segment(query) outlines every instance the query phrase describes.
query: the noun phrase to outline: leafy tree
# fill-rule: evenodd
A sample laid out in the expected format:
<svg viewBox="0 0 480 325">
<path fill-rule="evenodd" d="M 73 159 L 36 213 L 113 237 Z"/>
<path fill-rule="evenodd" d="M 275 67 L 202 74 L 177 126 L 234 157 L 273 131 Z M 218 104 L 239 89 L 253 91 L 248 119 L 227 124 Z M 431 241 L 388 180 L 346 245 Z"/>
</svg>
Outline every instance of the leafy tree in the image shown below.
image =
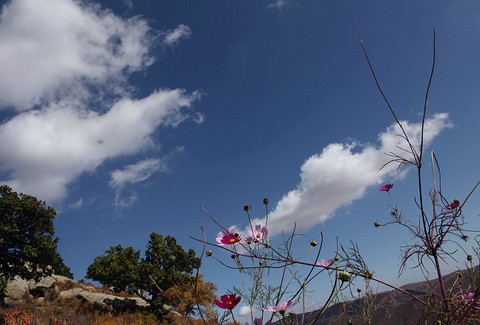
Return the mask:
<svg viewBox="0 0 480 325">
<path fill-rule="evenodd" d="M 18 275 L 25 279 L 37 279 L 53 273 L 73 278 L 72 274 L 57 251 L 58 237 L 54 237 L 54 229 L 53 222 L 56 212 L 52 207 L 46 206 L 46 203 L 26 194 L 18 194 L 6 185 L 1 185 L 0 190 L 0 274 L 8 280 Z"/>
<path fill-rule="evenodd" d="M 203 280 L 203 275 L 200 274 L 198 278 L 192 276 L 189 282 L 186 282 L 182 284 L 178 284 L 172 287 L 165 292 L 167 296 L 174 300 L 178 308 L 183 311 L 188 315 L 194 315 L 199 312 L 197 307 L 197 303 L 201 306 L 207 308 L 207 313 L 213 313 L 214 311 L 212 307 L 214 299 L 218 299 L 214 292 L 219 289 L 214 283 Z"/>
<path fill-rule="evenodd" d="M 140 258 L 140 252 L 135 250 L 131 247 L 124 248 L 119 245 L 111 248 L 103 255 L 96 258 L 88 268 L 86 277 L 107 286 L 112 286 L 114 291 L 118 292 L 127 290 L 137 295 L 149 303 L 152 310 L 159 319 L 163 318 L 169 311 L 164 307 L 172 302 L 166 299 L 151 280 L 152 277 L 155 282 L 164 292 L 175 285 L 189 282 L 194 269 L 198 269 L 200 265 L 200 260 L 192 249 L 187 252 L 177 243 L 175 238 L 170 236 L 164 237 L 155 233 L 151 233 L 144 258 Z"/>
<path fill-rule="evenodd" d="M 141 289 L 138 285 L 140 278 L 139 273 L 140 269 L 139 267 L 140 251 L 135 251 L 132 247 L 124 248 L 120 244 L 107 250 L 104 255 L 95 258 L 94 263 L 89 266 L 87 270 L 87 277 L 108 286 L 113 287 L 113 291 L 118 292 L 127 290 L 133 293 L 139 294 Z"/>
</svg>

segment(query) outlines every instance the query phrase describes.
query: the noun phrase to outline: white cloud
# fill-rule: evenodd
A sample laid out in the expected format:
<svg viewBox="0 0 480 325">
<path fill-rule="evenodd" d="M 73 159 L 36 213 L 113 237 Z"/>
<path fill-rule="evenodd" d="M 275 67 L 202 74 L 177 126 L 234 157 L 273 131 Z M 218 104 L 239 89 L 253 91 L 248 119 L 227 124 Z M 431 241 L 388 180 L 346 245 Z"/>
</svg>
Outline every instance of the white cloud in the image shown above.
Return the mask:
<svg viewBox="0 0 480 325">
<path fill-rule="evenodd" d="M 184 37 L 185 38 L 189 38 L 191 35 L 191 31 L 189 27 L 182 24 L 172 31 L 168 31 L 165 36 L 164 39 L 164 44 L 169 46 L 173 46 L 179 43 L 180 39 Z"/>
<path fill-rule="evenodd" d="M 81 208 L 83 205 L 83 198 L 81 198 L 76 201 L 70 204 L 67 208 L 69 210 L 73 210 Z"/>
<path fill-rule="evenodd" d="M 251 314 L 251 312 L 252 308 L 249 306 L 241 306 L 239 310 L 239 311 L 238 315 L 241 316 L 247 316 Z"/>
<path fill-rule="evenodd" d="M 268 5 L 267 8 L 270 8 L 281 9 L 285 7 L 290 4 L 291 4 L 291 2 L 287 0 L 276 0 L 275 2 Z"/>
<path fill-rule="evenodd" d="M 124 198 L 117 190 L 117 194 L 116 192 L 114 203 L 116 207 L 125 208 L 131 207 L 138 199 L 138 197 L 136 193 L 132 191 L 129 196 L 128 198 Z"/>
<path fill-rule="evenodd" d="M 0 163 L 1 181 L 22 192 L 37 196 L 44 200 L 58 201 L 66 196 L 68 185 L 75 181 L 82 173 L 94 171 L 107 159 L 125 155 L 131 155 L 156 145 L 151 135 L 158 127 L 175 127 L 187 118 L 199 124 L 203 121 L 202 114 L 187 111 L 191 105 L 200 95 L 195 92 L 188 94 L 183 90 L 157 90 L 142 100 L 129 98 L 131 89 L 127 82 L 130 72 L 146 69 L 154 61 L 150 53 L 156 38 L 145 20 L 138 17 L 123 19 L 97 5 L 73 0 L 12 0 L 2 7 L 0 24 L 0 108 L 15 107 L 17 114 L 0 125 Z M 136 200 L 135 193 L 118 204 L 128 204 Z M 184 36 L 189 29 L 181 28 L 178 37 Z M 116 182 L 119 187 L 121 180 L 117 178 Z M 170 41 L 175 42 L 173 35 Z"/>
<path fill-rule="evenodd" d="M 98 6 L 83 4 L 73 0 L 14 0 L 3 6 L 0 18 L 0 76 L 0 107 L 14 107 L 19 110 L 28 109 L 35 105 L 44 104 L 61 96 L 68 96 L 83 99 L 90 94 L 86 85 L 91 84 L 101 88 L 115 87 L 126 78 L 124 73 L 143 69 L 153 62 L 149 54 L 149 45 L 153 39 L 149 35 L 149 28 L 145 20 L 139 18 L 121 19 L 109 11 L 101 10 Z"/>
<path fill-rule="evenodd" d="M 167 169 L 166 165 L 158 159 L 151 158 L 140 161 L 135 164 L 130 165 L 126 166 L 123 170 L 116 169 L 111 173 L 111 177 L 110 186 L 116 189 L 123 187 L 126 184 L 134 184 L 143 181 L 147 179 L 153 174 L 157 172 L 164 171 Z"/>
<path fill-rule="evenodd" d="M 60 200 L 66 195 L 67 185 L 76 179 L 82 172 L 94 170 L 109 158 L 137 153 L 153 145 L 152 134 L 157 127 L 175 127 L 190 116 L 183 108 L 189 107 L 198 96 L 196 93 L 189 95 L 178 89 L 156 91 L 146 98 L 140 100 L 124 99 L 118 101 L 105 114 L 100 114 L 83 107 L 72 107 L 69 103 L 53 104 L 39 111 L 35 110 L 22 113 L 0 126 L 0 170 L 9 174 L 10 178 L 3 181 L 19 191 L 41 196 L 43 200 Z"/>
<path fill-rule="evenodd" d="M 319 154 L 314 155 L 307 159 L 301 167 L 300 182 L 295 189 L 283 196 L 269 216 L 268 226 L 270 235 L 278 234 L 284 230 L 291 230 L 296 222 L 297 230 L 306 230 L 333 217 L 338 208 L 345 206 L 362 197 L 369 186 L 375 185 L 385 181 L 387 177 L 394 177 L 397 165 L 390 164 L 379 170 L 389 159 L 384 152 L 392 152 L 404 157 L 407 154 L 396 146 L 405 148 L 405 141 L 399 136 L 400 130 L 397 125 L 392 125 L 379 135 L 379 147 L 371 144 L 362 145 L 355 142 L 347 143 L 334 143 L 329 145 Z M 452 126 L 448 121 L 448 114 L 443 113 L 426 120 L 425 127 L 424 139 L 426 147 L 444 129 Z M 418 147 L 420 141 L 421 123 L 411 123 L 404 121 L 403 125 L 414 146 Z M 257 219 L 253 223 L 261 223 L 265 221 Z"/>
</svg>

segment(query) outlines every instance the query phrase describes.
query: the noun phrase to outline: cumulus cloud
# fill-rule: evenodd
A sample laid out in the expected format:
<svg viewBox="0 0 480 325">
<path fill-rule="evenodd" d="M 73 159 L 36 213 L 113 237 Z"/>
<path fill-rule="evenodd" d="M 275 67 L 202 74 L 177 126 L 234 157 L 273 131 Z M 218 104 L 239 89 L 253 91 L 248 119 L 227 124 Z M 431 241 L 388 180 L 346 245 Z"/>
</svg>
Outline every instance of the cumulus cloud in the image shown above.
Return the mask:
<svg viewBox="0 0 480 325">
<path fill-rule="evenodd" d="M 182 24 L 175 29 L 167 32 L 164 38 L 164 44 L 169 46 L 173 46 L 178 44 L 181 38 L 189 38 L 191 35 L 191 31 L 189 27 Z"/>
<path fill-rule="evenodd" d="M 135 154 L 153 146 L 158 147 L 151 135 L 158 127 L 174 127 L 188 119 L 200 124 L 205 118 L 199 113 L 191 112 L 190 107 L 199 96 L 196 92 L 188 94 L 182 89 L 160 89 L 141 99 L 131 99 L 131 88 L 128 84 L 128 77 L 131 72 L 144 70 L 155 61 L 150 53 L 157 37 L 145 20 L 138 17 L 127 19 L 121 18 L 97 5 L 71 0 L 12 0 L 2 7 L 0 20 L 0 108 L 14 108 L 12 117 L 0 126 L 0 180 L 16 190 L 38 196 L 44 200 L 59 201 L 67 195 L 68 185 L 75 181 L 82 173 L 95 171 L 105 160 L 120 156 Z M 112 184 L 117 187 L 134 182 L 135 166 L 117 172 Z M 176 37 L 185 36 L 189 29 L 181 28 Z M 126 205 L 137 198 L 132 194 Z M 156 168 L 162 169 L 160 159 Z M 150 173 L 156 167 L 150 164 Z M 145 165 L 143 171 L 148 174 Z M 176 42 L 172 35 L 171 42 Z"/>
<path fill-rule="evenodd" d="M 388 178 L 395 176 L 397 165 L 389 164 L 379 170 L 390 159 L 384 154 L 389 152 L 410 159 L 401 148 L 406 148 L 406 143 L 400 135 L 401 131 L 396 124 L 389 127 L 378 136 L 379 145 L 367 144 L 360 144 L 356 142 L 344 143 L 333 143 L 324 148 L 322 152 L 307 159 L 301 167 L 300 182 L 297 187 L 283 196 L 269 216 L 268 226 L 270 235 L 278 234 L 284 230 L 291 230 L 296 222 L 297 230 L 307 230 L 333 217 L 337 209 L 350 204 L 355 200 L 361 199 L 369 187 L 383 182 Z M 440 113 L 426 120 L 424 138 L 426 147 L 444 129 L 452 126 L 448 120 L 448 114 Z M 421 124 L 402 121 L 403 125 L 413 145 L 418 148 L 420 142 Z M 259 224 L 265 221 L 257 219 L 254 223 Z"/>
<path fill-rule="evenodd" d="M 99 6 L 90 5 L 71 0 L 14 0 L 3 6 L 0 21 L 0 76 L 0 107 L 13 107 L 19 110 L 25 110 L 57 98 L 67 96 L 83 98 L 89 94 L 87 84 L 102 88 L 116 86 L 125 79 L 125 73 L 140 70 L 151 64 L 153 60 L 149 53 L 149 47 L 152 39 L 147 22 L 137 17 L 129 19 L 121 19 L 109 11 L 101 10 Z"/>
<path fill-rule="evenodd" d="M 42 199 L 53 200 L 61 199 L 66 195 L 67 185 L 85 171 L 93 171 L 107 159 L 122 155 L 134 154 L 153 145 L 151 135 L 157 127 L 174 127 L 190 116 L 185 110 L 199 95 L 195 93 L 189 94 L 177 89 L 156 91 L 149 96 L 140 100 L 124 99 L 118 101 L 103 115 L 83 107 L 72 107 L 69 103 L 53 104 L 39 111 L 35 110 L 22 113 L 0 126 L 0 170 L 9 173 L 10 179 L 3 180 L 17 190 L 35 194 L 41 193 Z"/>
<path fill-rule="evenodd" d="M 241 306 L 239 310 L 239 311 L 238 315 L 241 316 L 247 316 L 251 314 L 252 308 L 249 306 Z"/>
</svg>

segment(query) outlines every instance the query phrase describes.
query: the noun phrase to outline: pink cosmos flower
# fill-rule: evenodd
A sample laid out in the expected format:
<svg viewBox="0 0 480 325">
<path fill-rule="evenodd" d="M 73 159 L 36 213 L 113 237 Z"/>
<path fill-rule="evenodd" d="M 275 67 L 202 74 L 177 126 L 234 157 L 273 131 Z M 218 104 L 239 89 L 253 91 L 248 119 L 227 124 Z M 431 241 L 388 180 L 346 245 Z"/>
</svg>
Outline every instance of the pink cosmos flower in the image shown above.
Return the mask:
<svg viewBox="0 0 480 325">
<path fill-rule="evenodd" d="M 262 325 L 263 323 L 263 319 L 261 318 L 255 318 L 254 322 L 253 320 L 253 325 Z M 263 325 L 272 325 L 274 324 L 270 321 L 268 321 Z M 244 325 L 251 325 L 248 322 Z"/>
<path fill-rule="evenodd" d="M 317 263 L 317 265 L 323 268 L 331 266 L 334 262 L 334 259 L 328 259 L 326 262 L 323 258 L 321 261 Z"/>
<path fill-rule="evenodd" d="M 250 227 L 248 231 L 248 232 L 250 236 L 245 239 L 246 242 L 255 242 L 262 241 L 266 239 L 268 234 L 268 231 L 266 227 L 261 227 L 261 225 L 257 225 L 256 224 L 255 229 L 251 226 Z"/>
<path fill-rule="evenodd" d="M 469 300 L 473 300 L 475 298 L 475 294 L 470 292 L 471 293 L 469 293 L 458 295 L 459 300 L 464 300 L 468 301 Z M 474 306 L 473 306 L 475 310 L 479 311 L 480 309 L 480 302 L 476 301 L 478 302 L 475 302 Z"/>
<path fill-rule="evenodd" d="M 295 304 L 296 300 L 294 299 L 287 302 L 283 302 L 281 303 L 277 306 L 270 306 L 267 308 L 262 308 L 262 310 L 272 312 L 283 311 L 290 308 L 291 307 Z"/>
<path fill-rule="evenodd" d="M 474 298 L 474 293 L 465 293 L 467 294 L 458 295 L 458 298 L 461 300 L 470 300 Z"/>
<path fill-rule="evenodd" d="M 382 185 L 384 186 L 380 187 L 379 191 L 386 191 L 388 192 L 392 187 L 393 189 L 393 183 L 389 183 L 391 184 Z"/>
<path fill-rule="evenodd" d="M 236 305 L 240 302 L 241 298 L 239 295 L 237 298 L 235 294 L 231 294 L 233 295 L 225 295 L 221 296 L 221 302 L 217 301 L 219 300 L 214 300 L 214 302 L 219 308 L 232 310 Z"/>
<path fill-rule="evenodd" d="M 220 245 L 232 245 L 241 241 L 241 236 L 237 233 L 235 232 L 234 228 L 229 229 L 231 230 L 224 230 L 223 232 L 219 232 L 217 235 L 216 240 Z"/>
<path fill-rule="evenodd" d="M 445 209 L 450 210 L 452 210 L 458 207 L 459 207 L 460 200 L 456 199 L 454 201 L 445 207 Z"/>
</svg>

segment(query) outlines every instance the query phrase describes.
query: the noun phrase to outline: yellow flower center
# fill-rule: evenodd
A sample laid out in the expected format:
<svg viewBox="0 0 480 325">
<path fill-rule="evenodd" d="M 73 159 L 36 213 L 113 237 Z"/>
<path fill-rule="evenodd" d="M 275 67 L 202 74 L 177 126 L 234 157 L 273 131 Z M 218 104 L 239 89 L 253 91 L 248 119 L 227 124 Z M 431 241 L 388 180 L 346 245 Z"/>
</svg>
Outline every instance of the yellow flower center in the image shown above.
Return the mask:
<svg viewBox="0 0 480 325">
<path fill-rule="evenodd" d="M 229 242 L 232 244 L 236 242 L 235 238 L 231 238 L 230 240 L 229 238 Z"/>
<path fill-rule="evenodd" d="M 256 235 L 257 238 L 261 238 L 261 235 L 259 234 Z"/>
</svg>

